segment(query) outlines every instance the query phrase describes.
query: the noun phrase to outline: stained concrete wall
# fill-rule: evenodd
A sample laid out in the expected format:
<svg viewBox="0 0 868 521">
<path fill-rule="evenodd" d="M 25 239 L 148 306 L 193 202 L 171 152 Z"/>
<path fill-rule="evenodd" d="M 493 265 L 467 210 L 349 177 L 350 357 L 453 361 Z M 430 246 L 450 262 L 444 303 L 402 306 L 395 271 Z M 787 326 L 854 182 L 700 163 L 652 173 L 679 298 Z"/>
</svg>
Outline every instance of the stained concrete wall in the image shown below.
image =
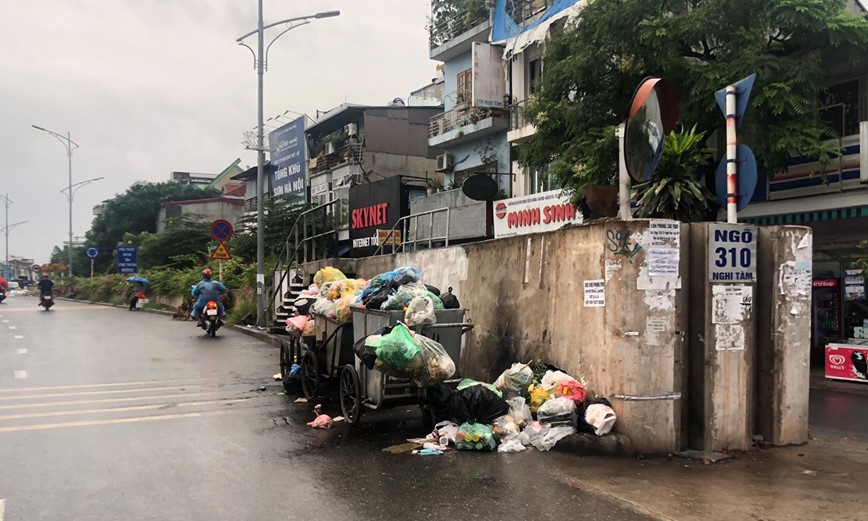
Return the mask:
<svg viewBox="0 0 868 521">
<path fill-rule="evenodd" d="M 757 381 L 755 431 L 774 445 L 802 444 L 808 442 L 808 419 L 810 364 L 811 283 L 812 275 L 812 234 L 810 228 L 795 226 L 760 227 L 758 256 L 759 260 L 757 306 L 758 312 L 757 365 Z"/>
</svg>

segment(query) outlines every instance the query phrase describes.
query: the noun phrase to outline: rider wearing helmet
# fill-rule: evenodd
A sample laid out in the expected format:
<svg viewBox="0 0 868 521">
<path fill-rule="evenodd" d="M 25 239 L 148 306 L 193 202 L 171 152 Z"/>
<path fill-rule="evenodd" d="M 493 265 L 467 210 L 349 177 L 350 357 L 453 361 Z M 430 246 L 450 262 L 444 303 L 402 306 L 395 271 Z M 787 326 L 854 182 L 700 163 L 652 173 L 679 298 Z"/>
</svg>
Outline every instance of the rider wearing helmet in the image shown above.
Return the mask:
<svg viewBox="0 0 868 521">
<path fill-rule="evenodd" d="M 191 315 L 193 319 L 201 320 L 200 316 L 207 302 L 214 300 L 217 304 L 220 319 L 225 317 L 225 310 L 222 302 L 220 296 L 227 292 L 226 288 L 221 282 L 212 280 L 212 271 L 206 268 L 202 273 L 204 278 L 192 289 L 192 296 L 198 299 L 192 310 Z"/>
</svg>

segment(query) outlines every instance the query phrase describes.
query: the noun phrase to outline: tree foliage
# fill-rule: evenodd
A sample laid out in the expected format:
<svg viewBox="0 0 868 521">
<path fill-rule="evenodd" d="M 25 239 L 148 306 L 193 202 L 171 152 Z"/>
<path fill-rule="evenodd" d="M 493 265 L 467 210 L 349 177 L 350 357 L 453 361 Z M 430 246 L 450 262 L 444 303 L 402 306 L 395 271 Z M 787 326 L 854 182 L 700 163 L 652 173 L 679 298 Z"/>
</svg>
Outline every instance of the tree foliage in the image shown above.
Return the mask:
<svg viewBox="0 0 868 521">
<path fill-rule="evenodd" d="M 834 134 L 813 109 L 823 89 L 824 66 L 832 61 L 858 59 L 868 46 L 868 19 L 847 13 L 843 0 L 600 0 L 590 2 L 581 12 L 577 22 L 552 39 L 545 49 L 545 70 L 537 94 L 529 101 L 527 114 L 538 130 L 531 140 L 519 147 L 520 163 L 556 177 L 566 187 L 575 190 L 589 184 L 613 182 L 617 174 L 617 142 L 614 129 L 626 118 L 633 90 L 645 76 L 660 76 L 672 81 L 680 100 L 680 123 L 710 132 L 726 125 L 713 92 L 752 73 L 758 73 L 742 133 L 762 168 L 771 175 L 782 170 L 791 152 L 828 162 L 837 150 L 822 142 Z"/>
<path fill-rule="evenodd" d="M 137 234 L 127 232 L 122 238 L 121 243 L 138 246 L 138 260 L 140 270 L 157 267 L 164 267 L 187 268 L 206 263 L 209 257 L 207 246 L 212 241 L 209 230 L 210 223 L 203 221 L 197 215 L 189 214 L 168 220 L 164 231 L 160 233 L 141 232 Z"/>
<path fill-rule="evenodd" d="M 137 234 L 141 232 L 155 233 L 161 204 L 165 202 L 187 200 L 194 200 L 220 196 L 219 191 L 212 189 L 206 189 L 171 181 L 160 183 L 137 183 L 125 192 L 106 202 L 104 212 L 94 219 L 91 228 L 86 235 L 88 245 L 98 247 L 99 255 L 96 259 L 96 270 L 103 273 L 113 265 L 115 248 L 126 233 Z"/>
</svg>

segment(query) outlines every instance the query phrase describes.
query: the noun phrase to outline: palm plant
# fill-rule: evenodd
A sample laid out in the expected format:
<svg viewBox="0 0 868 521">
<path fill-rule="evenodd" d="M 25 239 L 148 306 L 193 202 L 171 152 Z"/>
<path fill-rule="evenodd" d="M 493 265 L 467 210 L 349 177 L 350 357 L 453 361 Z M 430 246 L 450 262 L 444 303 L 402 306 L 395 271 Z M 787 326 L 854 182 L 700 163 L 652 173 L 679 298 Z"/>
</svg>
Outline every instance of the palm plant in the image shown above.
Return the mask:
<svg viewBox="0 0 868 521">
<path fill-rule="evenodd" d="M 689 129 L 682 128 L 671 133 L 665 138 L 663 151 L 659 165 L 650 179 L 634 186 L 635 194 L 638 206 L 637 216 L 665 218 L 688 222 L 703 220 L 717 204 L 715 195 L 697 175 L 698 168 L 707 164 L 712 156 L 712 150 L 704 146 L 705 133 L 697 132 L 696 125 Z"/>
</svg>

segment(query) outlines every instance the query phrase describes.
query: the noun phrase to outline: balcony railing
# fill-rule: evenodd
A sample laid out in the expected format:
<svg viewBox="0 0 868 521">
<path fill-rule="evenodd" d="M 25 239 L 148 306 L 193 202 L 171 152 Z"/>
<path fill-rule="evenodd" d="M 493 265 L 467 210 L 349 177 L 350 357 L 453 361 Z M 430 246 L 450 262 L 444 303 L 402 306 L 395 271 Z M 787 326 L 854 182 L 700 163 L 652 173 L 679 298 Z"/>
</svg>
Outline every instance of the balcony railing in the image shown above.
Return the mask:
<svg viewBox="0 0 868 521">
<path fill-rule="evenodd" d="M 335 154 L 328 154 L 322 153 L 316 159 L 316 165 L 310 168 L 311 175 L 331 170 L 341 165 L 349 163 L 352 164 L 360 164 L 364 162 L 364 144 L 357 141 L 347 141 L 338 145 Z"/>
<path fill-rule="evenodd" d="M 533 123 L 525 116 L 525 110 L 527 106 L 527 100 L 523 100 L 510 106 L 510 130 L 514 130 L 522 128 Z"/>
<path fill-rule="evenodd" d="M 437 136 L 468 125 L 474 124 L 488 118 L 496 118 L 507 117 L 509 110 L 478 107 L 472 107 L 468 108 L 456 108 L 434 116 L 429 119 L 429 139 Z"/>
<path fill-rule="evenodd" d="M 434 49 L 469 30 L 489 20 L 489 0 L 467 0 L 462 7 L 455 6 L 455 0 L 432 0 L 432 12 L 429 22 L 429 38 L 430 48 Z"/>
<path fill-rule="evenodd" d="M 507 3 L 507 13 L 518 25 L 522 26 L 541 14 L 553 4 L 557 0 L 513 0 Z"/>
</svg>

